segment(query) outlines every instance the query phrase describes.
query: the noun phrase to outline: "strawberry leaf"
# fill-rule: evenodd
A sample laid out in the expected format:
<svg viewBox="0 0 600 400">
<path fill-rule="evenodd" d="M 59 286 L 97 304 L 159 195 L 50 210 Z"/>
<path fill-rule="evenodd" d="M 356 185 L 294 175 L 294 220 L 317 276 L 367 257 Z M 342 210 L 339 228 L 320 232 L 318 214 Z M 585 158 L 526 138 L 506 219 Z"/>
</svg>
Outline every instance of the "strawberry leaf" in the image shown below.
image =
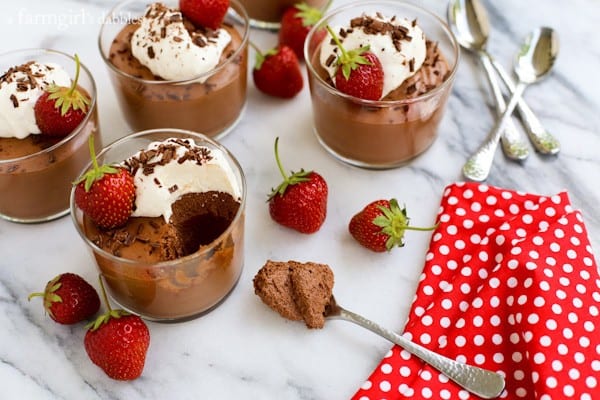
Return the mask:
<svg viewBox="0 0 600 400">
<path fill-rule="evenodd" d="M 277 137 L 275 141 L 274 149 L 276 161 L 281 174 L 284 179 L 283 182 L 278 185 L 276 189 L 272 189 L 272 191 L 268 198 L 270 200 L 277 195 L 283 196 L 290 185 L 293 185 L 310 180 L 309 176 L 313 171 L 306 171 L 302 169 L 298 172 L 291 171 L 291 175 L 288 176 L 285 172 L 279 157 L 278 150 L 278 142 L 279 138 Z"/>
<path fill-rule="evenodd" d="M 71 86 L 69 88 L 58 86 L 53 84 L 46 90 L 49 94 L 48 98 L 51 100 L 55 100 L 55 108 L 60 108 L 61 116 L 63 116 L 72 109 L 73 110 L 80 110 L 84 113 L 88 112 L 86 107 L 90 104 L 90 100 L 77 89 L 78 80 L 79 78 L 81 65 L 78 56 L 74 56 L 76 63 L 76 74 Z"/>
<path fill-rule="evenodd" d="M 94 140 L 94 136 L 90 135 L 88 140 L 89 150 L 92 162 L 92 168 L 73 183 L 75 185 L 84 182 L 84 188 L 86 192 L 89 192 L 93 184 L 103 178 L 105 174 L 114 174 L 118 172 L 118 170 L 116 167 L 109 165 L 105 165 L 99 166 L 97 160 L 95 152 Z"/>
<path fill-rule="evenodd" d="M 256 55 L 255 56 L 255 62 L 254 69 L 259 70 L 260 70 L 263 64 L 268 57 L 275 55 L 279 52 L 277 48 L 273 48 L 263 53 L 261 51 L 258 47 L 251 42 L 249 42 L 251 46 L 255 51 Z"/>
<path fill-rule="evenodd" d="M 370 45 L 363 46 L 349 51 L 345 49 L 338 37 L 328 24 L 326 28 L 341 52 L 336 61 L 337 66 L 342 69 L 342 73 L 345 79 L 349 80 L 352 71 L 357 69 L 361 65 L 372 65 L 372 63 L 366 58 L 361 55 L 370 50 Z"/>
<path fill-rule="evenodd" d="M 295 8 L 299 11 L 294 15 L 298 18 L 302 19 L 302 25 L 305 27 L 313 26 L 315 24 L 320 20 L 323 14 L 321 10 L 317 8 L 312 7 L 305 3 L 300 3 L 295 5 Z"/>
</svg>

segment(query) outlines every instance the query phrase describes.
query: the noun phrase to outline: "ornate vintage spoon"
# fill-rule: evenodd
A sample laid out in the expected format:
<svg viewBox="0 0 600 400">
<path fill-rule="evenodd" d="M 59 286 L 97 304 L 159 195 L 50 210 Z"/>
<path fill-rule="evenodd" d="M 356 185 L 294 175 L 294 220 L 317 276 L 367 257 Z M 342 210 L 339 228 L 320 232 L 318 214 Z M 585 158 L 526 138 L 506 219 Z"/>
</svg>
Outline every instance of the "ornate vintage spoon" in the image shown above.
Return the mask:
<svg viewBox="0 0 600 400">
<path fill-rule="evenodd" d="M 497 115 L 499 116 L 504 112 L 506 105 L 503 94 L 496 77 L 489 53 L 485 50 L 489 34 L 489 25 L 485 11 L 481 9 L 479 2 L 467 0 L 451 0 L 448 5 L 447 19 L 450 27 L 462 47 L 477 55 L 484 69 L 494 100 Z M 529 156 L 529 146 L 520 132 L 511 120 L 507 120 L 501 139 L 502 147 L 505 155 L 511 159 L 524 160 Z"/>
<path fill-rule="evenodd" d="M 337 304 L 334 296 L 332 295 L 325 312 L 326 319 L 340 319 L 352 322 L 369 330 L 379 335 L 400 346 L 410 353 L 424 361 L 441 372 L 453 381 L 465 389 L 477 395 L 482 398 L 489 399 L 498 397 L 503 391 L 505 384 L 504 377 L 500 374 L 477 367 L 469 365 L 450 359 L 425 348 L 359 315 L 345 309 Z"/>
<path fill-rule="evenodd" d="M 485 47 L 489 32 L 489 24 L 486 11 L 480 0 L 451 0 L 448 9 L 448 17 L 449 23 L 459 42 L 465 48 L 477 52 L 488 74 L 489 65 L 492 65 L 510 92 L 514 92 L 515 86 L 512 79 L 504 69 L 487 51 Z M 543 154 L 557 154 L 560 150 L 560 142 L 548 132 L 523 99 L 519 99 L 517 106 L 520 119 L 530 139 L 536 150 Z M 490 85 L 494 84 L 490 80 Z"/>
<path fill-rule="evenodd" d="M 518 78 L 518 82 L 506 109 L 494 126 L 487 139 L 473 156 L 468 159 L 463 169 L 463 174 L 469 179 L 476 181 L 483 181 L 488 177 L 492 164 L 496 148 L 506 121 L 510 118 L 525 89 L 528 85 L 536 82 L 547 75 L 553 67 L 558 50 L 558 40 L 554 30 L 547 27 L 542 27 L 529 34 L 519 51 L 514 69 Z"/>
</svg>

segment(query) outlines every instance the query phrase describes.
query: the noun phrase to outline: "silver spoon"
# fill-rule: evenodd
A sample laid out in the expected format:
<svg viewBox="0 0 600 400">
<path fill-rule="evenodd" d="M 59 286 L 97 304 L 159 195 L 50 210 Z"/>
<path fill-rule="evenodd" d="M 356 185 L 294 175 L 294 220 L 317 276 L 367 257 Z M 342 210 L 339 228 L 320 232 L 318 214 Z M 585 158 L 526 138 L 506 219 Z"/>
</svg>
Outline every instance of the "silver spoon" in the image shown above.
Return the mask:
<svg viewBox="0 0 600 400">
<path fill-rule="evenodd" d="M 463 168 L 463 174 L 469 179 L 476 181 L 483 181 L 488 177 L 493 161 L 495 151 L 505 124 L 513 112 L 526 87 L 530 84 L 537 82 L 550 72 L 554 64 L 558 51 L 558 40 L 554 30 L 545 26 L 534 31 L 527 37 L 518 54 L 514 68 L 518 81 L 514 91 L 505 111 L 497 122 L 485 141 L 474 155 L 470 157 Z"/>
<path fill-rule="evenodd" d="M 324 314 L 327 319 L 340 319 L 357 324 L 379 335 L 400 346 L 405 350 L 429 364 L 466 390 L 477 395 L 482 398 L 489 399 L 498 397 L 503 391 L 505 384 L 504 377 L 500 374 L 453 360 L 425 348 L 392 331 L 385 328 L 357 314 L 345 309 L 337 304 L 333 294 Z"/>
<path fill-rule="evenodd" d="M 489 34 L 489 25 L 486 14 L 477 1 L 463 0 L 451 0 L 448 5 L 447 19 L 450 27 L 462 47 L 477 55 L 484 69 L 493 97 L 498 118 L 504 112 L 506 105 L 502 91 L 496 78 L 490 55 L 486 52 L 486 46 Z M 523 136 L 514 124 L 512 119 L 506 122 L 501 139 L 502 147 L 505 155 L 509 158 L 517 160 L 525 160 L 529 155 L 529 147 Z"/>
<path fill-rule="evenodd" d="M 491 64 L 511 93 L 516 89 L 512 79 L 502 66 L 485 50 L 485 45 L 489 32 L 489 24 L 486 11 L 480 0 L 451 0 L 448 9 L 448 18 L 449 22 L 462 47 L 479 52 L 481 57 L 487 58 L 487 64 Z M 543 154 L 557 154 L 560 150 L 560 142 L 548 132 L 524 100 L 520 99 L 517 105 L 518 114 L 528 136 L 536 150 Z M 484 64 L 486 71 L 488 67 Z"/>
</svg>

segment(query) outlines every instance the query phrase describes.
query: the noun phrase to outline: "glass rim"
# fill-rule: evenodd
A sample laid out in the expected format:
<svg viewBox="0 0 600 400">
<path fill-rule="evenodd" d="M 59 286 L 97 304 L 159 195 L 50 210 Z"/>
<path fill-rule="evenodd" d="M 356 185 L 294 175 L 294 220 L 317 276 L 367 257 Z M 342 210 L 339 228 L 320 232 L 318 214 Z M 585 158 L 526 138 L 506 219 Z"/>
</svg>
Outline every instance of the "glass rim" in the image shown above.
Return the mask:
<svg viewBox="0 0 600 400">
<path fill-rule="evenodd" d="M 142 2 L 148 4 L 148 1 L 136 0 L 125 0 L 115 5 L 108 13 L 101 26 L 97 42 L 101 58 L 111 71 L 118 75 L 146 85 L 178 85 L 196 83 L 221 71 L 233 61 L 246 48 L 249 41 L 250 29 L 249 17 L 243 5 L 236 0 L 230 0 L 230 7 L 241 19 L 244 23 L 245 28 L 240 45 L 234 52 L 234 53 L 223 62 L 212 69 L 188 79 L 172 80 L 153 80 L 140 78 L 122 71 L 112 63 L 103 50 L 102 45 L 103 34 L 109 22 L 117 10 L 128 4 Z"/>
<path fill-rule="evenodd" d="M 110 150 L 121 145 L 129 140 L 156 133 L 172 133 L 175 135 L 187 135 L 204 141 L 217 148 L 225 154 L 229 161 L 239 172 L 241 184 L 241 194 L 240 205 L 233 219 L 225 231 L 224 231 L 209 244 L 212 244 L 223 239 L 231 232 L 238 221 L 244 213 L 247 194 L 247 185 L 244 172 L 238 161 L 228 149 L 216 141 L 205 135 L 194 131 L 172 128 L 159 128 L 136 132 L 116 140 L 103 148 L 97 155 L 98 158 Z M 76 185 L 73 185 L 70 195 L 69 204 L 70 212 L 72 221 L 79 235 L 94 253 L 98 253 L 112 262 L 131 265 L 146 265 L 154 268 L 165 267 L 176 267 L 185 262 L 198 258 L 211 251 L 213 247 L 209 246 L 188 255 L 172 260 L 153 262 L 144 262 L 116 256 L 106 251 L 98 246 L 86 236 L 77 219 L 77 212 L 82 213 L 76 205 L 74 197 Z M 93 162 L 89 161 L 78 176 L 78 178 L 88 171 Z"/>
<path fill-rule="evenodd" d="M 89 120 L 96 109 L 97 99 L 97 90 L 95 81 L 89 69 L 80 61 L 81 70 L 87 75 L 91 83 L 92 91 L 91 100 L 88 111 L 83 120 L 70 134 L 65 136 L 59 141 L 53 145 L 40 151 L 15 158 L 0 160 L 0 165 L 26 161 L 29 159 L 47 154 L 61 147 L 78 135 Z M 64 52 L 52 49 L 38 48 L 25 48 L 27 49 L 22 49 L 5 52 L 0 54 L 0 58 L 18 54 L 21 53 L 25 54 L 29 53 L 48 53 L 66 57 L 73 61 L 74 64 L 76 62 L 74 57 Z"/>
<path fill-rule="evenodd" d="M 304 45 L 303 51 L 306 65 L 310 75 L 312 76 L 331 93 L 352 102 L 371 107 L 388 107 L 402 105 L 408 105 L 423 101 L 434 97 L 448 88 L 452 83 L 457 72 L 460 58 L 460 47 L 455 36 L 445 21 L 434 13 L 418 5 L 406 1 L 388 0 L 355 0 L 355 1 L 327 12 L 311 29 L 307 35 Z M 455 59 L 454 63 L 447 78 L 440 85 L 429 91 L 416 97 L 408 99 L 390 100 L 371 100 L 361 99 L 344 93 L 338 90 L 325 81 L 316 71 L 312 64 L 309 52 L 309 48 L 313 37 L 318 30 L 322 28 L 323 24 L 334 16 L 340 13 L 359 6 L 378 5 L 382 4 L 392 6 L 404 6 L 419 11 L 438 23 L 450 41 Z"/>
</svg>

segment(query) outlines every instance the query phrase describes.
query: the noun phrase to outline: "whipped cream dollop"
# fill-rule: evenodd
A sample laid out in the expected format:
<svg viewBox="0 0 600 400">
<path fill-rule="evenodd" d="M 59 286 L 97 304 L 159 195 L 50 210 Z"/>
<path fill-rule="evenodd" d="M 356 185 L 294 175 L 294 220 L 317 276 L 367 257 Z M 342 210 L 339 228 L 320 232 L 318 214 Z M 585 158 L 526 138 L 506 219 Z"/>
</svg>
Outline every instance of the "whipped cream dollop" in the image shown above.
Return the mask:
<svg viewBox="0 0 600 400">
<path fill-rule="evenodd" d="M 22 139 L 32 134 L 40 134 L 41 132 L 36 122 L 34 108 L 37 101 L 48 87 L 54 84 L 69 87 L 72 83 L 69 75 L 59 64 L 49 63 L 40 63 L 32 61 L 25 64 L 11 68 L 0 77 L 0 138 L 15 138 Z"/>
<path fill-rule="evenodd" d="M 163 216 L 166 222 L 170 220 L 172 213 L 172 204 L 185 194 L 213 191 L 228 193 L 236 200 L 240 199 L 241 193 L 234 174 L 223 153 L 216 149 L 199 146 L 191 139 L 170 138 L 160 142 L 151 142 L 146 149 L 141 151 L 124 161 L 124 165 L 132 172 L 136 189 L 135 209 L 131 216 L 138 217 L 158 217 Z"/>
<path fill-rule="evenodd" d="M 152 3 L 140 21 L 140 26 L 134 33 L 131 40 L 132 55 L 155 75 L 167 80 L 184 80 L 191 79 L 216 67 L 224 50 L 231 41 L 231 36 L 225 29 L 207 30 L 198 29 L 191 34 L 185 27 L 181 11 L 169 8 L 160 3 Z"/>
<path fill-rule="evenodd" d="M 407 79 L 416 73 L 422 65 L 426 56 L 426 41 L 424 33 L 418 25 L 416 20 L 411 21 L 405 18 L 387 17 L 378 13 L 373 15 L 365 15 L 352 19 L 349 26 L 341 27 L 332 27 L 346 51 L 354 50 L 369 45 L 369 51 L 377 56 L 382 65 L 384 76 L 382 98 L 398 87 Z M 323 41 L 320 54 L 320 63 L 335 83 L 335 76 L 337 69 L 336 61 L 340 51 L 329 34 Z"/>
</svg>

